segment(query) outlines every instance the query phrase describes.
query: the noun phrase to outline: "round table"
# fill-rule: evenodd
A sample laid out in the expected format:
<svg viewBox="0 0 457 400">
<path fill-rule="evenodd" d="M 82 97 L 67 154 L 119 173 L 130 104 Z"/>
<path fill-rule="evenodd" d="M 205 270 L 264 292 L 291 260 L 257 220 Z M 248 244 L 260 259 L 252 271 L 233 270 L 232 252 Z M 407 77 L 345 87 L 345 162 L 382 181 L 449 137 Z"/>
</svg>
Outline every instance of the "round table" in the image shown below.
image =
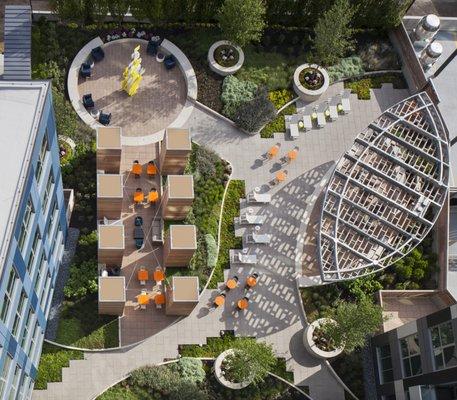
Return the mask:
<svg viewBox="0 0 457 400">
<path fill-rule="evenodd" d="M 94 109 L 93 108 L 90 112 L 90 114 L 94 119 L 98 119 L 100 115 L 100 110 Z"/>
<path fill-rule="evenodd" d="M 248 300 L 244 298 L 237 301 L 237 307 L 241 310 L 247 309 L 249 304 Z"/>
<path fill-rule="evenodd" d="M 156 60 L 157 62 L 162 63 L 164 61 L 165 55 L 162 53 L 158 52 L 156 56 Z"/>
</svg>

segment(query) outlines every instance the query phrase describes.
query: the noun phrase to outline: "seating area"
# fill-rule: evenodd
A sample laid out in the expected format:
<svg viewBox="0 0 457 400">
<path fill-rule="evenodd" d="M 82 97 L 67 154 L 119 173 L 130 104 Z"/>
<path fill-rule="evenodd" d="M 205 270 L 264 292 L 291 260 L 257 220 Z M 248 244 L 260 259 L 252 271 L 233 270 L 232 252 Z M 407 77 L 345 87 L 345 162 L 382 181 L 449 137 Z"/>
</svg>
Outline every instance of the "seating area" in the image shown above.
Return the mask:
<svg viewBox="0 0 457 400">
<path fill-rule="evenodd" d="M 314 128 L 322 128 L 329 122 L 335 121 L 341 116 L 350 112 L 351 110 L 350 99 L 351 89 L 345 89 L 340 93 L 339 93 L 325 101 L 310 105 L 305 106 L 302 111 L 292 115 L 286 115 L 285 117 L 286 131 L 289 135 L 291 139 L 299 138 L 300 132 L 306 132 Z"/>
</svg>

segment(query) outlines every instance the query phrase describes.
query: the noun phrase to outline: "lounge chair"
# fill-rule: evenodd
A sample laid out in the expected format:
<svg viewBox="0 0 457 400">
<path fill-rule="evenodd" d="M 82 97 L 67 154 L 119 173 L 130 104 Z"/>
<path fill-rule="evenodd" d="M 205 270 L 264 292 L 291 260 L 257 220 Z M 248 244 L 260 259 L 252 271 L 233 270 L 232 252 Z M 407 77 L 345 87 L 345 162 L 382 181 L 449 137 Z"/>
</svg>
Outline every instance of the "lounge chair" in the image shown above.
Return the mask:
<svg viewBox="0 0 457 400">
<path fill-rule="evenodd" d="M 250 264 L 256 264 L 257 262 L 257 255 L 255 254 L 244 254 L 240 251 L 231 249 L 229 253 L 230 257 L 230 261 L 233 263 Z"/>
<path fill-rule="evenodd" d="M 103 60 L 105 54 L 103 50 L 100 46 L 96 47 L 97 48 L 92 49 L 91 54 L 94 60 L 95 61 L 97 62 Z"/>
<path fill-rule="evenodd" d="M 338 117 L 338 107 L 339 101 L 338 97 L 335 96 L 330 99 L 328 104 L 329 106 L 330 119 L 333 121 L 337 119 Z"/>
<path fill-rule="evenodd" d="M 304 111 L 303 114 L 302 119 L 303 123 L 303 127 L 305 131 L 312 129 L 312 121 L 311 116 L 313 112 L 312 108 L 307 106 Z"/>
<path fill-rule="evenodd" d="M 294 139 L 298 138 L 299 136 L 299 129 L 298 124 L 300 120 L 300 116 L 298 115 L 291 115 L 289 121 L 289 133 L 291 138 Z"/>
<path fill-rule="evenodd" d="M 168 55 L 164 60 L 164 64 L 167 70 L 170 70 L 175 67 L 176 63 L 176 61 L 173 55 Z"/>
<path fill-rule="evenodd" d="M 136 248 L 139 249 L 141 248 L 144 242 L 144 232 L 142 228 L 143 227 L 135 227 L 134 229 L 133 236 L 135 243 Z"/>
<path fill-rule="evenodd" d="M 350 89 L 346 89 L 342 92 L 341 97 L 341 102 L 342 112 L 346 114 L 350 112 L 351 108 L 350 103 L 350 97 L 351 91 Z"/>
<path fill-rule="evenodd" d="M 157 42 L 158 41 L 153 41 L 151 39 L 148 43 L 147 48 L 147 54 L 148 54 L 152 56 L 156 56 L 158 52 L 158 48 L 159 46 Z"/>
<path fill-rule="evenodd" d="M 104 125 L 109 125 L 111 117 L 111 113 L 109 114 L 105 114 L 107 113 L 100 112 L 99 118 L 99 122 Z"/>
<path fill-rule="evenodd" d="M 86 78 L 91 76 L 91 68 L 89 64 L 87 63 L 83 63 L 80 68 L 80 73 L 81 77 Z"/>
<path fill-rule="evenodd" d="M 267 193 L 260 193 L 254 192 L 249 194 L 248 193 L 247 201 L 250 203 L 270 203 L 271 201 L 271 195 Z"/>
<path fill-rule="evenodd" d="M 317 119 L 317 126 L 320 128 L 324 127 L 326 125 L 326 121 L 325 112 L 326 111 L 328 107 L 327 104 L 323 103 L 322 103 L 318 105 L 316 109 Z"/>
<path fill-rule="evenodd" d="M 259 234 L 253 233 L 249 235 L 248 234 L 246 241 L 248 242 L 246 243 L 262 244 L 266 244 L 270 243 L 271 239 L 271 234 Z"/>
<path fill-rule="evenodd" d="M 82 100 L 83 104 L 86 109 L 89 109 L 94 108 L 95 105 L 93 100 L 92 98 L 92 94 L 90 93 L 88 94 L 83 95 Z"/>
<path fill-rule="evenodd" d="M 247 213 L 240 216 L 240 223 L 243 224 L 247 224 L 254 225 L 252 224 L 260 225 L 264 223 L 266 219 L 266 216 L 262 215 L 248 214 Z"/>
</svg>

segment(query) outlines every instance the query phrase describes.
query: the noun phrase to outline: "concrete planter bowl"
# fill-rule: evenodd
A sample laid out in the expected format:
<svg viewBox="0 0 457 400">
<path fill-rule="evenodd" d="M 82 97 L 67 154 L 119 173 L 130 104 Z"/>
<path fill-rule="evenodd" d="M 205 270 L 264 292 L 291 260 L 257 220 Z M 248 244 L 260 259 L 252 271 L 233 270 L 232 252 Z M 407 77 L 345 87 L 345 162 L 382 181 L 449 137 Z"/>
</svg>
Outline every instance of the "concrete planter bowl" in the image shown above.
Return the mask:
<svg viewBox="0 0 457 400">
<path fill-rule="evenodd" d="M 295 69 L 293 80 L 293 85 L 295 93 L 303 100 L 307 102 L 312 102 L 320 98 L 321 95 L 328 89 L 330 80 L 327 71 L 323 68 L 317 65 L 303 64 Z M 323 78 L 322 85 L 314 89 L 310 88 L 304 86 L 300 80 L 300 76 L 302 72 L 307 69 L 314 70 Z"/>
<path fill-rule="evenodd" d="M 326 318 L 320 318 L 315 321 L 309 325 L 304 331 L 303 338 L 304 345 L 308 352 L 313 356 L 317 358 L 324 359 L 328 359 L 333 358 L 341 354 L 344 348 L 339 348 L 331 351 L 327 351 L 322 349 L 317 346 L 313 339 L 313 335 L 316 328 L 320 326 L 325 322 L 330 320 Z"/>
<path fill-rule="evenodd" d="M 207 56 L 210 69 L 217 74 L 222 76 L 226 76 L 235 74 L 242 66 L 244 62 L 244 52 L 240 47 L 235 45 L 230 42 L 225 40 L 221 40 L 214 43 L 210 48 Z M 238 61 L 232 66 L 225 66 L 221 65 L 216 61 L 215 56 L 215 51 L 222 46 L 227 46 L 231 48 L 238 53 Z"/>
<path fill-rule="evenodd" d="M 239 383 L 237 382 L 232 382 L 226 379 L 224 375 L 224 371 L 222 369 L 222 365 L 225 359 L 230 355 L 234 354 L 234 349 L 228 349 L 220 354 L 216 359 L 214 363 L 214 373 L 217 380 L 222 386 L 235 390 L 239 390 L 245 388 L 252 382 L 248 381 Z"/>
</svg>

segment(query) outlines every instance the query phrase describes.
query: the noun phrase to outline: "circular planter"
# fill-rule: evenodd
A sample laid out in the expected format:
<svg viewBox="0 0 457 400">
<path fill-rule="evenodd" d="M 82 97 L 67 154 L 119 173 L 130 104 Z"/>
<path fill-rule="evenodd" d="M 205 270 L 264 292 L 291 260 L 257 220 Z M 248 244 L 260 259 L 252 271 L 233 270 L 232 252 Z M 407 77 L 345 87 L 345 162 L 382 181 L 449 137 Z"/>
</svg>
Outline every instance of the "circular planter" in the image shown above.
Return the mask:
<svg viewBox="0 0 457 400">
<path fill-rule="evenodd" d="M 316 100 L 328 89 L 329 85 L 329 77 L 327 71 L 323 68 L 319 66 L 307 64 L 303 64 L 295 69 L 293 80 L 293 85 L 295 93 L 304 101 L 311 102 Z M 323 79 L 323 85 L 316 89 L 307 88 L 301 83 L 300 79 L 300 75 L 304 69 L 314 69 L 318 71 L 322 75 Z"/>
<path fill-rule="evenodd" d="M 220 354 L 216 359 L 214 363 L 214 373 L 217 380 L 220 384 L 227 388 L 235 390 L 239 390 L 244 388 L 248 386 L 251 382 L 248 381 L 240 383 L 232 382 L 226 379 L 222 370 L 222 364 L 225 359 L 230 355 L 234 354 L 234 349 L 228 349 Z"/>
<path fill-rule="evenodd" d="M 315 329 L 325 322 L 330 319 L 324 318 L 320 318 L 315 321 L 309 325 L 304 331 L 303 340 L 305 347 L 310 354 L 317 358 L 324 359 L 334 358 L 343 352 L 343 348 L 339 348 L 332 351 L 326 351 L 319 348 L 315 343 L 313 339 L 313 334 Z"/>
<path fill-rule="evenodd" d="M 222 40 L 214 43 L 210 48 L 207 56 L 210 68 L 212 71 L 222 76 L 226 76 L 231 75 L 237 72 L 242 66 L 244 62 L 244 52 L 240 47 L 233 44 L 226 40 Z M 216 50 L 221 46 L 229 46 L 238 52 L 238 60 L 235 65 L 231 66 L 224 66 L 219 64 L 216 60 L 214 55 Z"/>
</svg>

